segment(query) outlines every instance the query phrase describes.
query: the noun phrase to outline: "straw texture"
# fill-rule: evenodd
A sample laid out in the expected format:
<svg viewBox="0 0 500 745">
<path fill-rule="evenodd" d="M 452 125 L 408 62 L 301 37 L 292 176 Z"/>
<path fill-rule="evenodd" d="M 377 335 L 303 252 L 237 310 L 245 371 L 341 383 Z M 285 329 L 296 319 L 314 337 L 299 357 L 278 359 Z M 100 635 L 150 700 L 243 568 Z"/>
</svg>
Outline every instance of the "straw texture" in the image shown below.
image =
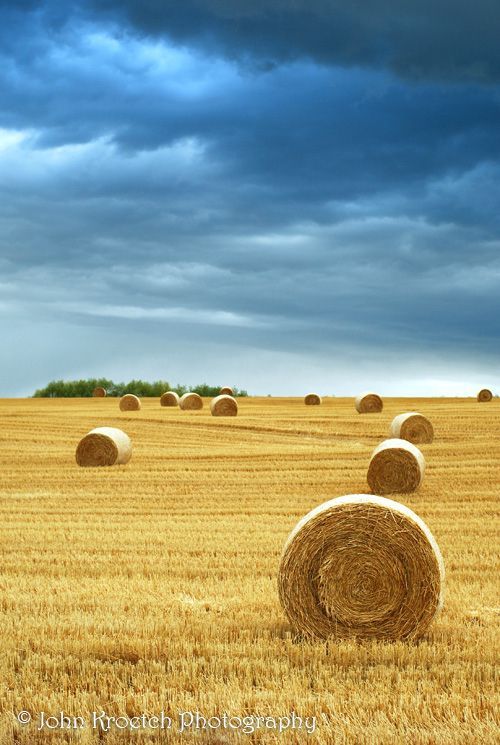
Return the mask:
<svg viewBox="0 0 500 745">
<path fill-rule="evenodd" d="M 425 472 L 425 460 L 420 450 L 413 444 L 403 439 L 393 438 L 384 441 L 377 446 L 373 452 L 369 464 L 367 478 L 368 484 L 371 490 L 379 494 L 406 493 L 414 491 L 420 486 Z"/>
<path fill-rule="evenodd" d="M 321 403 L 321 397 L 318 395 L 314 393 L 309 393 L 304 397 L 304 401 L 305 405 L 320 405 Z"/>
<path fill-rule="evenodd" d="M 492 391 L 488 389 L 482 389 L 478 392 L 477 397 L 477 401 L 480 402 L 488 402 L 492 400 L 493 396 Z"/>
<path fill-rule="evenodd" d="M 212 416 L 236 416 L 238 412 L 238 405 L 236 400 L 231 395 L 222 394 L 211 400 L 210 407 Z"/>
<path fill-rule="evenodd" d="M 105 427 L 100 427 L 92 430 L 80 441 L 77 447 L 75 456 L 78 465 L 90 467 L 95 466 L 109 466 L 126 463 L 130 460 L 132 453 L 132 445 L 129 437 L 121 430 L 117 428 Z"/>
<path fill-rule="evenodd" d="M 196 393 L 192 392 L 188 392 L 181 397 L 179 401 L 179 405 L 182 410 L 198 410 L 203 408 L 203 401 L 201 397 Z"/>
<path fill-rule="evenodd" d="M 415 412 L 409 412 L 397 415 L 391 423 L 390 431 L 391 437 L 403 439 L 413 443 L 413 444 L 432 443 L 434 438 L 434 432 L 432 423 L 424 416 Z"/>
<path fill-rule="evenodd" d="M 95 397 L 106 397 L 107 393 L 105 389 L 102 387 L 95 387 L 93 391 L 92 396 Z"/>
<path fill-rule="evenodd" d="M 179 405 L 179 397 L 177 393 L 173 391 L 168 391 L 163 393 L 160 399 L 160 405 L 166 407 L 175 407 Z"/>
<path fill-rule="evenodd" d="M 279 596 L 285 612 L 294 628 L 303 635 L 324 638 L 357 638 L 399 640 L 416 639 L 424 634 L 442 606 L 444 589 L 444 566 L 439 547 L 425 523 L 407 507 L 384 497 L 368 495 L 349 495 L 325 502 L 300 520 L 286 541 L 279 566 L 278 581 Z"/>
<path fill-rule="evenodd" d="M 377 413 L 382 411 L 383 407 L 383 403 L 382 399 L 378 394 L 370 392 L 365 392 L 356 397 L 355 402 L 355 406 L 358 413 Z"/>
<path fill-rule="evenodd" d="M 125 411 L 135 411 L 141 409 L 141 403 L 139 398 L 133 394 L 126 394 L 120 399 L 119 406 L 120 410 Z"/>
<path fill-rule="evenodd" d="M 232 387 L 226 386 L 220 389 L 219 395 L 227 395 L 232 396 L 234 395 Z"/>
</svg>

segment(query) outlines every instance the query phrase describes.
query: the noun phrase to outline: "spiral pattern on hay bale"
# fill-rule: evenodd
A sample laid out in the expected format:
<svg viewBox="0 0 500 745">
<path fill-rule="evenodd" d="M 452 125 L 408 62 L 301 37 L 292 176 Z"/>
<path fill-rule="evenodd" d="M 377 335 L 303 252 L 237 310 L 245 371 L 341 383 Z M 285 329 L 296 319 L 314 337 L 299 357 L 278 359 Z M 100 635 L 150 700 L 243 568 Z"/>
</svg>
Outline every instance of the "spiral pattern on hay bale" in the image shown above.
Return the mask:
<svg viewBox="0 0 500 745">
<path fill-rule="evenodd" d="M 304 398 L 304 403 L 309 406 L 312 405 L 320 405 L 321 403 L 321 398 L 318 394 L 312 393 L 308 393 Z"/>
<path fill-rule="evenodd" d="M 101 398 L 102 397 L 106 397 L 107 393 L 105 389 L 99 386 L 93 389 L 92 396 Z"/>
<path fill-rule="evenodd" d="M 492 391 L 488 389 L 482 389 L 478 392 L 477 397 L 477 401 L 480 402 L 489 402 L 492 400 L 493 396 Z"/>
<path fill-rule="evenodd" d="M 225 386 L 221 388 L 219 392 L 219 395 L 225 395 L 234 396 L 234 393 L 232 388 L 228 386 Z"/>
<path fill-rule="evenodd" d="M 79 441 L 75 455 L 78 465 L 87 467 L 98 466 L 109 466 L 127 463 L 130 459 L 132 454 L 132 445 L 129 436 L 118 428 L 106 427 L 100 427 L 92 430 L 84 437 Z"/>
<path fill-rule="evenodd" d="M 373 492 L 379 494 L 408 493 L 416 490 L 422 482 L 425 470 L 425 460 L 423 455 L 417 447 L 407 440 L 396 438 L 391 438 L 380 443 L 373 452 L 369 464 L 367 476 L 368 485 Z"/>
<path fill-rule="evenodd" d="M 167 391 L 161 395 L 160 400 L 160 405 L 166 407 L 175 407 L 179 405 L 179 398 L 178 394 L 174 391 Z"/>
<path fill-rule="evenodd" d="M 238 405 L 236 400 L 231 395 L 222 394 L 212 399 L 210 406 L 212 416 L 236 416 L 238 412 Z"/>
<path fill-rule="evenodd" d="M 126 394 L 120 398 L 119 407 L 121 411 L 136 411 L 141 409 L 141 403 L 139 398 L 133 394 Z"/>
<path fill-rule="evenodd" d="M 203 401 L 200 395 L 193 392 L 189 392 L 180 397 L 179 405 L 182 410 L 198 410 L 203 408 Z"/>
<path fill-rule="evenodd" d="M 365 392 L 356 397 L 355 402 L 355 406 L 358 413 L 378 413 L 382 411 L 383 407 L 383 400 L 378 394 L 370 392 Z"/>
<path fill-rule="evenodd" d="M 322 638 L 356 638 L 398 640 L 416 639 L 424 634 L 442 606 L 444 589 L 444 565 L 439 548 L 429 529 L 419 517 L 405 506 L 384 497 L 369 495 L 348 495 L 323 503 L 300 520 L 289 536 L 284 547 L 278 573 L 278 586 L 281 603 L 293 627 L 303 635 Z"/>
<path fill-rule="evenodd" d="M 432 423 L 424 416 L 416 412 L 409 412 L 397 415 L 391 423 L 390 432 L 392 438 L 398 438 L 406 440 L 414 444 L 432 443 L 434 438 L 434 431 Z"/>
</svg>

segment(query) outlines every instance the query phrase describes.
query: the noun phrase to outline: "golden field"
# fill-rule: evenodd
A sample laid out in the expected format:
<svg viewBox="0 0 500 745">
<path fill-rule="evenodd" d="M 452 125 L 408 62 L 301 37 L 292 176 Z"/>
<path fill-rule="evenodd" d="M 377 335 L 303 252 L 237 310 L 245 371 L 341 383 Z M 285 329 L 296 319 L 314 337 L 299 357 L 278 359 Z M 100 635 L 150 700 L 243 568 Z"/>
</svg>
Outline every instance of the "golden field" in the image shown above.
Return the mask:
<svg viewBox="0 0 500 745">
<path fill-rule="evenodd" d="M 382 414 L 357 415 L 352 399 L 325 398 L 321 407 L 305 407 L 301 399 L 267 398 L 240 399 L 238 418 L 211 418 L 207 399 L 201 412 L 161 408 L 157 399 L 145 399 L 140 412 L 119 412 L 117 399 L 38 399 L 1 401 L 0 489 L 2 517 L 0 525 L 0 743 L 215 743 L 426 744 L 497 743 L 495 672 L 498 617 L 498 500 L 500 493 L 500 400 L 482 405 L 471 399 L 386 399 Z M 391 497 L 409 506 L 427 522 L 443 552 L 447 575 L 445 609 L 420 643 L 303 642 L 295 638 L 277 600 L 276 578 L 280 552 L 289 531 L 305 513 L 328 498 L 367 491 L 366 472 L 371 450 L 386 437 L 394 415 L 414 408 L 430 418 L 435 429 L 435 443 L 421 447 L 428 464 L 423 485 L 417 493 Z M 152 714 L 198 711 L 205 716 L 258 714 L 279 717 L 291 713 L 318 717 L 316 732 L 259 730 L 252 735 L 217 729 L 179 734 L 178 730 L 60 729 L 36 731 L 39 713 L 90 717 L 90 712 L 103 710 L 110 716 Z M 95 426 L 120 426 L 133 439 L 133 459 L 125 466 L 97 469 L 77 467 L 73 454 L 80 438 Z M 24 709 L 33 719 L 22 727 L 13 717 Z"/>
</svg>

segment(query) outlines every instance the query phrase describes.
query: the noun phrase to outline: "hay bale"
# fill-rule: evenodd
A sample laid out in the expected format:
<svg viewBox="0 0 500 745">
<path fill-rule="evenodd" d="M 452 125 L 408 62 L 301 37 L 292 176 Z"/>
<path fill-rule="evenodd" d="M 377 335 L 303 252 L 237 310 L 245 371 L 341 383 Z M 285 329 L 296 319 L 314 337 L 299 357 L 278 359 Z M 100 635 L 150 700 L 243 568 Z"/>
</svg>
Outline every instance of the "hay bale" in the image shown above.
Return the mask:
<svg viewBox="0 0 500 745">
<path fill-rule="evenodd" d="M 99 427 L 92 430 L 84 437 L 80 441 L 77 447 L 75 456 L 78 465 L 87 467 L 92 466 L 108 466 L 127 463 L 130 459 L 132 454 L 132 445 L 129 437 L 121 430 L 117 428 L 107 427 Z"/>
<path fill-rule="evenodd" d="M 309 393 L 304 397 L 304 401 L 305 405 L 320 405 L 321 403 L 321 397 L 318 395 L 314 393 Z"/>
<path fill-rule="evenodd" d="M 477 401 L 480 402 L 489 402 L 492 400 L 493 396 L 492 391 L 488 389 L 482 389 L 478 392 L 477 397 Z"/>
<path fill-rule="evenodd" d="M 229 395 L 223 394 L 212 399 L 210 406 L 212 416 L 236 416 L 238 412 L 238 405 L 236 399 Z"/>
<path fill-rule="evenodd" d="M 358 413 L 378 413 L 382 411 L 383 407 L 383 400 L 377 393 L 367 392 L 356 397 L 355 402 L 355 406 Z"/>
<path fill-rule="evenodd" d="M 92 396 L 95 397 L 106 397 L 107 393 L 105 389 L 102 387 L 95 387 L 93 391 Z"/>
<path fill-rule="evenodd" d="M 119 406 L 120 410 L 125 411 L 135 411 L 141 409 L 141 403 L 139 398 L 133 394 L 126 394 L 120 399 Z"/>
<path fill-rule="evenodd" d="M 438 545 L 425 523 L 407 507 L 384 497 L 369 495 L 348 495 L 323 503 L 300 520 L 287 539 L 282 555 L 278 575 L 278 586 L 281 603 L 293 627 L 304 635 L 323 638 L 416 639 L 424 634 L 443 604 L 444 578 L 444 565 Z"/>
<path fill-rule="evenodd" d="M 223 387 L 222 387 L 219 392 L 219 395 L 225 395 L 234 396 L 233 390 L 231 387 L 227 386 Z"/>
<path fill-rule="evenodd" d="M 167 407 L 174 407 L 179 405 L 179 397 L 177 393 L 173 391 L 164 392 L 160 398 L 160 405 Z"/>
<path fill-rule="evenodd" d="M 179 401 L 179 405 L 182 410 L 198 410 L 203 408 L 203 400 L 199 394 L 192 392 L 188 392 L 181 397 Z"/>
<path fill-rule="evenodd" d="M 397 415 L 393 420 L 391 424 L 390 431 L 391 437 L 403 439 L 415 444 L 428 443 L 432 443 L 434 438 L 434 432 L 432 423 L 424 416 L 415 412 L 410 412 Z"/>
<path fill-rule="evenodd" d="M 377 446 L 372 454 L 368 469 L 367 480 L 371 490 L 379 494 L 406 493 L 414 491 L 420 486 L 425 472 L 425 459 L 421 452 L 414 444 L 403 439 L 393 438 L 384 441 Z"/>
</svg>

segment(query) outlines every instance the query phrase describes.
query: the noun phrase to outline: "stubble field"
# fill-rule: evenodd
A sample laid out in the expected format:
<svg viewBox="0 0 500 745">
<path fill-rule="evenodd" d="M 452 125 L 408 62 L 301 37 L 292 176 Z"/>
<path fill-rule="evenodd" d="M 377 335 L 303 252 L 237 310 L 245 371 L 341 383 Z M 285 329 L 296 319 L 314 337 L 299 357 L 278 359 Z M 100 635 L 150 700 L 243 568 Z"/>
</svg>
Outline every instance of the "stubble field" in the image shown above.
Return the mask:
<svg viewBox="0 0 500 745">
<path fill-rule="evenodd" d="M 321 407 L 305 407 L 300 399 L 241 398 L 238 418 L 211 418 L 207 399 L 200 413 L 161 408 L 157 399 L 144 399 L 141 412 L 120 413 L 116 399 L 59 399 L 5 400 L 0 402 L 0 743 L 31 745 L 42 743 L 223 743 L 227 742 L 451 745 L 499 742 L 495 717 L 495 644 L 498 626 L 498 501 L 500 494 L 500 401 L 480 405 L 471 399 L 386 399 L 382 414 L 358 415 L 351 399 L 325 398 Z M 284 540 L 299 518 L 325 500 L 348 493 L 369 493 L 365 474 L 372 449 L 386 436 L 393 416 L 414 408 L 432 419 L 436 435 L 434 444 L 421 446 L 428 463 L 424 483 L 416 494 L 392 496 L 418 513 L 430 527 L 443 553 L 447 575 L 445 609 L 420 643 L 303 642 L 296 638 L 281 610 L 276 589 L 277 566 Z M 177 712 L 197 712 L 207 717 L 223 714 L 317 717 L 316 732 L 257 730 L 253 735 L 220 728 L 179 733 Z M 110 468 L 78 468 L 73 457 L 78 440 L 95 426 L 119 426 L 132 437 L 134 452 L 129 465 Z M 91 711 L 130 716 L 163 712 L 174 718 L 172 730 L 118 730 L 89 726 Z M 61 712 L 86 719 L 84 729 L 37 730 L 40 712 L 56 715 Z M 13 716 L 28 711 L 32 722 L 21 726 Z"/>
</svg>

